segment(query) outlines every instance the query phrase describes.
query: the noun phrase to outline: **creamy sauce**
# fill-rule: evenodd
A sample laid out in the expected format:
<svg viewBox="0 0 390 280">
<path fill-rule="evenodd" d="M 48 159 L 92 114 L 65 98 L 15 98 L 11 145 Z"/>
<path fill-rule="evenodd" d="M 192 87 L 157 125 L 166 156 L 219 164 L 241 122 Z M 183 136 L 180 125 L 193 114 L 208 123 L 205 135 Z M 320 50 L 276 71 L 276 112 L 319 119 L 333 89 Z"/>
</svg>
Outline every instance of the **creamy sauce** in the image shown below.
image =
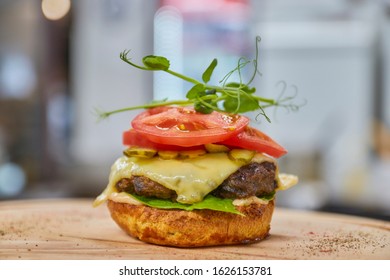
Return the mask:
<svg viewBox="0 0 390 280">
<path fill-rule="evenodd" d="M 236 206 L 247 206 L 253 204 L 268 204 L 269 202 L 268 200 L 262 199 L 255 196 L 253 196 L 248 198 L 242 199 L 236 199 L 233 201 L 233 205 Z"/>
<path fill-rule="evenodd" d="M 108 199 L 119 203 L 125 203 L 135 205 L 142 205 L 142 203 L 135 199 L 131 196 L 124 192 L 116 193 L 118 192 L 112 192 L 108 197 Z"/>
</svg>

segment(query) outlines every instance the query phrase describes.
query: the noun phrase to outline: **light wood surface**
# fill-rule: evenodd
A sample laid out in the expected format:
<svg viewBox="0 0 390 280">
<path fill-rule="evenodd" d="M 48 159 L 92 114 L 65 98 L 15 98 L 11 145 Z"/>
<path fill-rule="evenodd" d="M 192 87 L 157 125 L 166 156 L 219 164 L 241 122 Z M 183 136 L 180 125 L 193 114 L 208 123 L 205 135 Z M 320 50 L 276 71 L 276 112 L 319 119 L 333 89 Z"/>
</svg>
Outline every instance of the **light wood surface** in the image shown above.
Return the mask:
<svg viewBox="0 0 390 280">
<path fill-rule="evenodd" d="M 61 200 L 37 200 L 9 201 L 0 203 L 0 259 L 185 259 L 385 259 L 390 260 L 390 222 L 343 215 L 313 212 L 295 211 L 277 208 L 273 217 L 270 237 L 258 243 L 249 245 L 212 247 L 206 248 L 184 249 L 159 246 L 143 243 L 128 236 L 118 228 L 109 216 L 108 211 L 104 205 L 98 208 L 91 207 L 92 200 L 76 199 L 65 199 Z"/>
</svg>

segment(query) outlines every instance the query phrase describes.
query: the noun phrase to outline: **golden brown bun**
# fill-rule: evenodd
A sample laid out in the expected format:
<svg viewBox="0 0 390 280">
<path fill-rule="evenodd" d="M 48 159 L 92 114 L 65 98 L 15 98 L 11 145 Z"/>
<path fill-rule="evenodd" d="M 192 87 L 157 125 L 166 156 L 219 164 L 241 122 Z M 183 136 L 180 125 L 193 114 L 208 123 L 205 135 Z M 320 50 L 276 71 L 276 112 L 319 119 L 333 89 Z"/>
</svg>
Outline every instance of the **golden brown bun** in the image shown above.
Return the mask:
<svg viewBox="0 0 390 280">
<path fill-rule="evenodd" d="M 221 245 L 251 243 L 261 240 L 268 236 L 275 201 L 271 201 L 267 204 L 252 204 L 248 206 L 239 206 L 236 208 L 246 216 L 217 211 L 207 210 L 195 210 L 191 211 L 177 210 L 168 210 L 153 208 L 143 205 L 135 205 L 124 203 L 119 203 L 108 199 L 108 207 L 112 217 L 117 224 L 128 234 L 145 242 L 161 245 L 180 247 L 195 247 Z"/>
</svg>

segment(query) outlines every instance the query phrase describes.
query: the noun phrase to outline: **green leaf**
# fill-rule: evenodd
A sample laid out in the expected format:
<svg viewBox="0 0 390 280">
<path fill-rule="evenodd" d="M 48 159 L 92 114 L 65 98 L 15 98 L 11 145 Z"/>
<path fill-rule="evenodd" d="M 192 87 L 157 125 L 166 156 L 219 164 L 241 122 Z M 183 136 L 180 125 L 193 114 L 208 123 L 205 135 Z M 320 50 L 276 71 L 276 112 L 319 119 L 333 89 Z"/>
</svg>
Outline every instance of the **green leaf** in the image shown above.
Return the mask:
<svg viewBox="0 0 390 280">
<path fill-rule="evenodd" d="M 258 100 L 249 95 L 241 95 L 239 98 L 230 96 L 226 98 L 223 104 L 224 109 L 228 112 L 233 113 L 243 113 L 253 111 L 259 109 L 259 105 Z"/>
<path fill-rule="evenodd" d="M 275 198 L 275 196 L 276 192 L 274 191 L 269 194 L 264 195 L 261 197 L 259 197 L 263 200 L 270 201 Z"/>
<path fill-rule="evenodd" d="M 150 56 L 146 56 L 143 58 L 143 62 L 146 67 L 152 70 L 168 70 L 170 66 L 170 63 L 168 59 L 164 57 L 159 56 L 149 55 Z"/>
<path fill-rule="evenodd" d="M 199 83 L 199 84 L 194 85 L 187 93 L 186 97 L 189 99 L 193 99 L 199 96 L 205 90 L 205 86 L 204 85 Z"/>
<path fill-rule="evenodd" d="M 224 100 L 223 105 L 223 106 L 226 112 L 233 113 L 234 113 L 238 112 L 239 106 L 237 98 L 232 97 L 229 96 Z"/>
<path fill-rule="evenodd" d="M 205 71 L 202 76 L 202 79 L 204 83 L 208 83 L 210 80 L 212 74 L 214 70 L 217 65 L 217 59 L 213 59 L 213 60 Z"/>
<path fill-rule="evenodd" d="M 210 114 L 215 110 L 213 109 L 209 107 L 208 107 L 199 101 L 194 103 L 194 109 L 198 112 L 205 114 Z"/>
<path fill-rule="evenodd" d="M 231 199 L 224 199 L 215 197 L 211 195 L 207 195 L 202 201 L 189 205 L 187 204 L 183 204 L 169 200 L 154 198 L 140 196 L 132 194 L 127 194 L 133 197 L 137 200 L 148 206 L 156 208 L 165 209 L 178 209 L 185 210 L 189 211 L 199 209 L 206 209 L 231 213 L 242 215 L 238 210 L 236 210 L 234 205 L 232 204 L 233 200 Z"/>
</svg>

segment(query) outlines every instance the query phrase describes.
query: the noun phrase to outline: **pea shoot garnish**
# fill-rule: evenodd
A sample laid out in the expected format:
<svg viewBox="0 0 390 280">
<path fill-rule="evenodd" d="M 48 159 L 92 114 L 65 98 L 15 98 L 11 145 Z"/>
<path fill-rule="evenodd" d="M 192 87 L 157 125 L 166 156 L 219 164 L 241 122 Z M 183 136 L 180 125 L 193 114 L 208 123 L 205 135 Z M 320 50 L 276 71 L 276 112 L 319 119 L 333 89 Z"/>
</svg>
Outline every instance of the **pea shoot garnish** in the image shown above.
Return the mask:
<svg viewBox="0 0 390 280">
<path fill-rule="evenodd" d="M 219 81 L 219 85 L 213 85 L 209 84 L 212 75 L 219 62 L 214 58 L 202 75 L 202 81 L 192 78 L 176 72 L 170 69 L 170 62 L 167 58 L 160 56 L 150 55 L 143 57 L 142 61 L 143 65 L 133 63 L 129 57 L 130 50 L 126 50 L 120 53 L 120 59 L 132 66 L 141 70 L 150 71 L 163 71 L 192 84 L 194 84 L 186 94 L 186 99 L 180 100 L 170 100 L 166 99 L 157 101 L 142 105 L 129 107 L 106 112 L 98 112 L 99 117 L 102 119 L 106 118 L 113 114 L 126 111 L 138 109 L 147 109 L 162 106 L 174 105 L 181 106 L 185 106 L 192 105 L 197 112 L 208 114 L 214 111 L 236 114 L 254 111 L 259 111 L 258 115 L 263 116 L 270 123 L 270 119 L 266 114 L 264 109 L 270 107 L 283 107 L 288 110 L 297 111 L 301 105 L 297 105 L 292 102 L 296 95 L 284 97 L 285 86 L 281 95 L 276 99 L 262 97 L 255 94 L 257 88 L 250 86 L 258 74 L 258 58 L 260 37 L 256 36 L 256 51 L 255 58 L 251 60 L 244 57 L 239 59 L 235 68 L 229 72 Z M 253 71 L 248 82 L 244 82 L 242 76 L 243 68 L 253 65 Z M 238 74 L 239 81 L 229 81 L 234 73 Z"/>
</svg>

